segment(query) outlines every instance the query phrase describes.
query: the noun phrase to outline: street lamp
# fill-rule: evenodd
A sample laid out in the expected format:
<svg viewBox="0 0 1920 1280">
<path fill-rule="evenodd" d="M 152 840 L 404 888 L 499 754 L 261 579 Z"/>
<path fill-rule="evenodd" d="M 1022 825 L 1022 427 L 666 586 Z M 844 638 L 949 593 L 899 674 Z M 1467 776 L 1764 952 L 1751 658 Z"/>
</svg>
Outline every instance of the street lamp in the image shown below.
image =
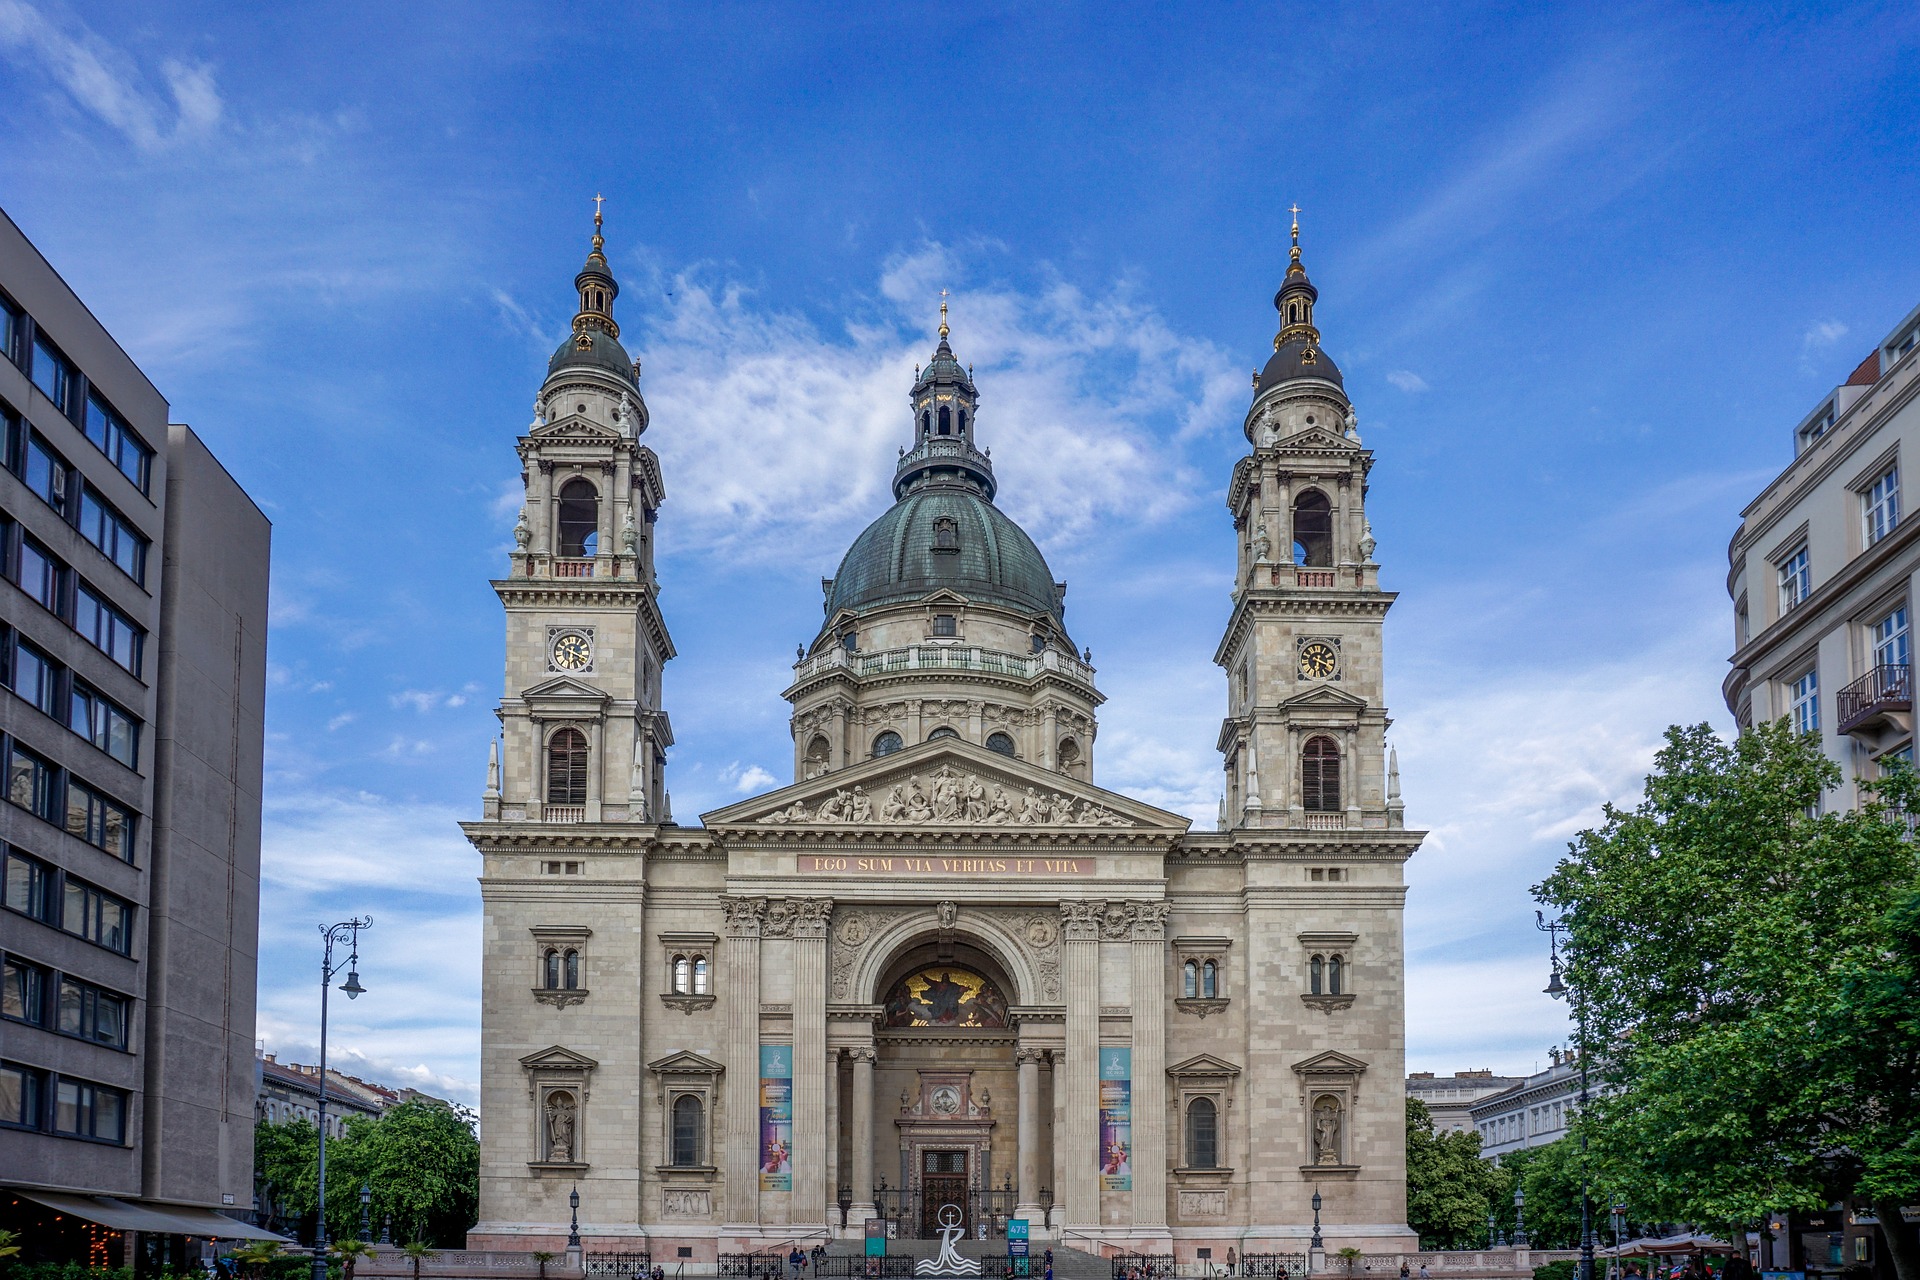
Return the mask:
<svg viewBox="0 0 1920 1280">
<path fill-rule="evenodd" d="M 322 1000 L 320 1030 L 318 1085 L 318 1171 L 317 1220 L 311 1280 L 327 1280 L 326 1174 L 327 1102 L 327 1034 L 329 985 L 343 966 L 348 969 L 347 979 L 339 988 L 352 1000 L 364 992 L 357 973 L 358 951 L 357 946 L 358 932 L 372 926 L 371 918 L 357 918 L 321 928 L 324 944 L 321 987 Z M 350 953 L 344 965 L 335 965 L 333 958 L 335 944 L 342 941 L 348 942 Z"/>
<path fill-rule="evenodd" d="M 371 1191 L 369 1183 L 364 1182 L 360 1190 L 361 1216 L 359 1239 L 363 1243 L 370 1241 L 370 1211 Z"/>
<path fill-rule="evenodd" d="M 1040 1199 L 1043 1209 L 1043 1229 L 1050 1231 L 1050 1216 L 1054 1201 L 1054 1197 L 1049 1187 L 1043 1186 L 1040 1193 Z"/>
<path fill-rule="evenodd" d="M 1310 1243 L 1310 1250 L 1319 1251 L 1324 1251 L 1324 1244 L 1321 1233 L 1320 1217 L 1323 1201 L 1320 1193 L 1317 1188 L 1311 1200 L 1311 1205 L 1314 1216 L 1312 1237 Z"/>
<path fill-rule="evenodd" d="M 572 1251 L 578 1251 L 581 1247 L 578 1226 L 578 1210 L 580 1199 L 576 1186 L 570 1191 L 569 1202 L 572 1216 L 567 1248 Z"/>
<path fill-rule="evenodd" d="M 1496 1232 L 1495 1214 L 1490 1207 L 1487 1216 L 1488 1249 L 1496 1248 Z"/>
<path fill-rule="evenodd" d="M 1574 1010 L 1581 1081 L 1577 1114 L 1583 1117 L 1589 1102 L 1589 1082 L 1586 1050 L 1587 1046 L 1585 1005 L 1574 989 L 1561 980 L 1561 962 L 1558 953 L 1558 938 L 1562 932 L 1570 932 L 1570 927 L 1563 917 L 1547 922 L 1542 912 L 1536 910 L 1536 928 L 1549 934 L 1552 971 L 1546 993 L 1556 998 L 1570 998 Z M 1582 1180 L 1579 1280 L 1594 1280 L 1594 1238 L 1587 1161 L 1588 1139 L 1584 1122 L 1580 1127 L 1581 1168 Z"/>
<path fill-rule="evenodd" d="M 1513 1199 L 1516 1220 L 1513 1236 L 1513 1245 L 1516 1250 L 1530 1247 L 1524 1226 L 1524 1188 L 1517 1184 Z"/>
<path fill-rule="evenodd" d="M 840 1211 L 842 1231 L 846 1230 L 848 1226 L 848 1219 L 852 1202 L 851 1197 L 851 1186 L 843 1184 L 838 1188 L 837 1204 Z"/>
</svg>

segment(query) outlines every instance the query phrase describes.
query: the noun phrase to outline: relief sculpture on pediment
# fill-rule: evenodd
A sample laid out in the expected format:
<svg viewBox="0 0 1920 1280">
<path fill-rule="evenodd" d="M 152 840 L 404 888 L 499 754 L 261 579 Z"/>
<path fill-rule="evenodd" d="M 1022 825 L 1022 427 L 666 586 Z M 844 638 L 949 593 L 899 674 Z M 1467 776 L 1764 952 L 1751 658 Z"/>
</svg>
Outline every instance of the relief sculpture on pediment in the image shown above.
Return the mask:
<svg viewBox="0 0 1920 1280">
<path fill-rule="evenodd" d="M 1057 791 L 1046 794 L 1029 785 L 1024 795 L 1010 794 L 1007 786 L 943 765 L 924 780 L 917 774 L 890 785 L 878 803 L 859 786 L 840 788 L 812 809 L 800 801 L 762 816 L 758 821 L 768 824 L 923 825 L 932 824 L 1131 827 L 1135 822 L 1087 799 L 1075 800 Z"/>
</svg>

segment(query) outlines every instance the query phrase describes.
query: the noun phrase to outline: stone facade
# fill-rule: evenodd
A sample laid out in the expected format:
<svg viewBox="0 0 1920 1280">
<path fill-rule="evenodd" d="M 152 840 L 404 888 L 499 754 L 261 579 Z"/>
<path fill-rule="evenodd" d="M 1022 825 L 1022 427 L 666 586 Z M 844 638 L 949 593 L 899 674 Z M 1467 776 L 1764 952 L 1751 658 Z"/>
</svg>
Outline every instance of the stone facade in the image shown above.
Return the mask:
<svg viewBox="0 0 1920 1280">
<path fill-rule="evenodd" d="M 507 734 L 480 820 L 464 828 L 485 861 L 482 1207 L 471 1248 L 559 1248 L 575 1186 L 588 1248 L 650 1248 L 658 1261 L 847 1231 L 877 1213 L 911 1234 L 940 1203 L 958 1203 L 974 1229 L 1025 1216 L 1041 1238 L 1193 1256 L 1305 1249 L 1317 1189 L 1327 1247 L 1409 1248 L 1404 1199 L 1402 867 L 1422 835 L 1405 829 L 1384 739 L 1379 625 L 1393 597 L 1379 591 L 1363 503 L 1369 466 L 1330 358 L 1260 389 L 1246 419 L 1251 454 L 1235 469 L 1229 501 L 1244 541 L 1233 612 L 1219 655 L 1232 691 L 1221 739 L 1232 789 L 1216 832 L 1090 781 L 1098 693 L 1090 660 L 1067 638 L 1062 597 L 1037 551 L 994 509 L 991 463 L 972 446 L 977 393 L 948 346 L 944 313 L 938 351 L 909 394 L 914 438 L 895 475 L 896 506 L 856 543 L 829 588 L 820 634 L 794 666 L 795 784 L 675 826 L 659 805 L 550 806 L 542 790 L 567 774 L 540 733 L 511 728 L 538 703 L 559 636 L 587 620 L 539 555 L 542 523 L 531 515 L 503 595 L 509 610 Z M 657 687 L 596 656 L 609 634 L 656 664 L 670 656 L 644 570 L 593 561 L 594 586 L 618 587 L 633 629 L 594 633 L 592 667 L 563 677 L 590 734 L 587 772 L 602 789 L 630 765 L 629 724 L 662 724 Z M 657 471 L 623 465 L 647 419 L 634 381 L 586 402 L 552 390 L 575 373 L 563 346 L 541 396 L 543 414 L 585 403 L 578 470 L 658 483 Z M 595 406 L 628 402 L 630 432 L 598 419 Z M 1305 282 L 1296 251 L 1281 311 Z"/>
</svg>

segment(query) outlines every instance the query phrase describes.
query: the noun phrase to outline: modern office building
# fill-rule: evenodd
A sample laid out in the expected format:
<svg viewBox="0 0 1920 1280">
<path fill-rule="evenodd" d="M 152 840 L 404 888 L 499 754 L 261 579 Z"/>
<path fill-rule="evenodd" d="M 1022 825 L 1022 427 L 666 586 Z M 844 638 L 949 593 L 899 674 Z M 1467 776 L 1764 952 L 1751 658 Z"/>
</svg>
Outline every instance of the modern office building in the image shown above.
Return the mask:
<svg viewBox="0 0 1920 1280">
<path fill-rule="evenodd" d="M 1437 1133 L 1469 1131 L 1476 1127 L 1470 1113 L 1472 1104 L 1521 1082 L 1525 1077 L 1498 1076 L 1490 1068 L 1457 1072 L 1451 1076 L 1439 1077 L 1433 1072 L 1408 1073 L 1406 1084 L 1407 1096 L 1425 1103 Z"/>
<path fill-rule="evenodd" d="M 1467 1108 L 1472 1124 L 1482 1135 L 1481 1155 L 1496 1160 L 1512 1151 L 1545 1145 L 1566 1136 L 1573 1113 L 1577 1110 L 1582 1077 L 1575 1052 L 1550 1049 L 1550 1065 L 1545 1071 L 1537 1072 L 1475 1102 Z"/>
<path fill-rule="evenodd" d="M 269 523 L 190 429 L 170 422 L 167 402 L 13 223 L 0 215 L 0 398 L 5 447 L 0 500 L 0 752 L 7 803 L 0 805 L 5 910 L 0 910 L 0 1227 L 16 1230 L 33 1258 L 131 1263 L 133 1233 L 145 1235 L 144 1261 L 159 1263 L 183 1236 L 251 1233 L 217 1210 L 251 1206 L 254 1023 Z"/>
<path fill-rule="evenodd" d="M 1912 685 L 1909 634 L 1916 571 L 1920 569 L 1920 523 L 1905 520 L 1900 484 L 1904 450 L 1920 447 L 1920 310 L 1918 306 L 1890 330 L 1844 381 L 1793 428 L 1794 459 L 1746 508 L 1729 549 L 1736 646 L 1722 690 L 1741 728 L 1785 716 L 1806 732 L 1816 732 L 1845 777 L 1827 803 L 1840 809 L 1857 806 L 1860 782 L 1877 778 L 1887 761 L 1913 755 Z"/>
</svg>

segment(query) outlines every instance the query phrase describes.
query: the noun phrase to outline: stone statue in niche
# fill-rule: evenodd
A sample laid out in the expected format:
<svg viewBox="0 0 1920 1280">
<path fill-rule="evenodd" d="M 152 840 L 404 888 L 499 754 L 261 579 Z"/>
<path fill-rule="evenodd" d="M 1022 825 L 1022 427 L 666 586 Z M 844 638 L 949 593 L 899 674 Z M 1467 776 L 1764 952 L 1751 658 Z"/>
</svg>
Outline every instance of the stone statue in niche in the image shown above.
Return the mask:
<svg viewBox="0 0 1920 1280">
<path fill-rule="evenodd" d="M 1341 1118 L 1339 1102 L 1332 1097 L 1322 1097 L 1315 1102 L 1313 1124 L 1314 1164 L 1319 1165 L 1337 1165 L 1341 1163 L 1340 1139 Z"/>
<path fill-rule="evenodd" d="M 565 1164 L 574 1160 L 576 1121 L 576 1105 L 570 1092 L 556 1091 L 548 1096 L 546 1111 L 547 1145 L 546 1161 Z"/>
</svg>

